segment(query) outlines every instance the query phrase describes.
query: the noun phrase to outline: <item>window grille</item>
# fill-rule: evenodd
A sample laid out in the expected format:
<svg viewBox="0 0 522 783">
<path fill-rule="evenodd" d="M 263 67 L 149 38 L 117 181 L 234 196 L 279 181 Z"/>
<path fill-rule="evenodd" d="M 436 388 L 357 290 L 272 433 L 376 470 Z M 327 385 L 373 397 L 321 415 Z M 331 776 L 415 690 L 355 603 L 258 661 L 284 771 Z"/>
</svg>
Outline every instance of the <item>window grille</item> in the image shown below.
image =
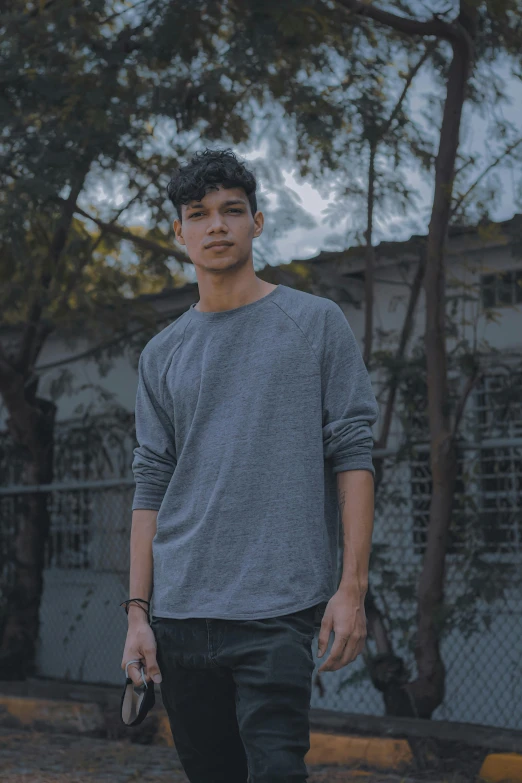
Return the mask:
<svg viewBox="0 0 522 783">
<path fill-rule="evenodd" d="M 489 374 L 483 377 L 475 395 L 475 426 L 480 440 L 499 438 L 507 440 L 506 444 L 481 449 L 480 460 L 480 501 L 481 525 L 485 540 L 494 552 L 522 552 L 522 397 L 521 393 L 522 373 L 505 371 Z"/>
<path fill-rule="evenodd" d="M 494 438 L 522 438 L 522 372 L 518 370 L 512 372 L 507 369 L 502 372 L 491 373 L 483 376 L 477 386 L 474 396 L 475 433 L 478 440 Z"/>
<path fill-rule="evenodd" d="M 423 555 L 426 547 L 432 484 L 430 461 L 430 455 L 428 450 L 414 450 L 410 462 L 413 517 L 413 542 L 415 555 Z M 457 475 L 451 524 L 448 535 L 448 554 L 457 554 L 462 551 L 465 544 L 468 519 L 468 506 L 466 502 L 466 489 L 464 477 L 466 464 L 464 453 L 457 453 Z"/>
<path fill-rule="evenodd" d="M 481 299 L 483 308 L 487 309 L 498 307 L 508 306 L 522 303 L 522 269 L 515 269 L 494 274 L 482 275 L 480 279 Z"/>
<path fill-rule="evenodd" d="M 486 374 L 478 384 L 471 401 L 471 443 L 462 442 L 458 448 L 457 464 L 458 470 L 448 547 L 448 554 L 457 554 L 474 539 L 491 554 L 522 552 L 522 394 L 522 374 L 519 370 Z M 428 450 L 417 449 L 412 455 L 410 466 L 413 525 L 413 546 L 416 554 L 423 555 L 425 551 L 432 483 Z M 491 443 L 495 439 L 501 442 L 497 444 Z"/>
</svg>

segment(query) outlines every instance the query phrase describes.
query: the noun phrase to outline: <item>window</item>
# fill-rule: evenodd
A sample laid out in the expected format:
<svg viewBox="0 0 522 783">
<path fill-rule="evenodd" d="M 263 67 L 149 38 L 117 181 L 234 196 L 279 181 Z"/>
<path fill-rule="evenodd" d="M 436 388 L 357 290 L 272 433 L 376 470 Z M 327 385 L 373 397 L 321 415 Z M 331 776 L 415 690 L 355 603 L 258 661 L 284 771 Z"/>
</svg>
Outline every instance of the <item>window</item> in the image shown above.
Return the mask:
<svg viewBox="0 0 522 783">
<path fill-rule="evenodd" d="M 430 503 L 432 491 L 432 485 L 429 450 L 417 451 L 411 461 L 411 487 L 413 511 L 413 541 L 415 554 L 423 555 L 426 547 Z M 462 455 L 457 454 L 457 475 L 453 508 L 448 540 L 447 554 L 457 554 L 463 550 L 466 536 L 466 514 L 467 506 L 465 494 L 466 488 L 464 479 L 463 460 Z"/>
<path fill-rule="evenodd" d="M 458 447 L 457 464 L 458 468 L 448 547 L 448 554 L 457 554 L 474 541 L 491 554 L 522 552 L 522 373 L 519 368 L 508 368 L 503 372 L 492 373 L 483 377 L 475 390 L 471 403 L 471 432 L 467 437 L 472 443 L 467 446 L 463 443 Z M 428 449 L 415 449 L 410 465 L 414 552 L 423 556 L 426 544 L 432 484 Z"/>
<path fill-rule="evenodd" d="M 518 368 L 511 370 L 507 369 L 503 372 L 491 373 L 482 377 L 476 388 L 474 398 L 475 432 L 477 441 L 494 438 L 522 438 L 522 371 Z"/>
<path fill-rule="evenodd" d="M 516 370 L 510 372 L 491 374 L 483 378 L 475 395 L 475 422 L 479 442 L 494 438 L 503 441 L 497 445 L 480 449 L 479 491 L 480 525 L 484 542 L 492 552 L 522 552 L 522 396 L 520 391 L 522 382 L 522 372 Z"/>
<path fill-rule="evenodd" d="M 480 518 L 483 540 L 491 552 L 522 552 L 522 447 L 514 447 L 482 449 L 480 462 L 481 466 L 480 477 L 481 502 Z"/>
<path fill-rule="evenodd" d="M 483 308 L 487 309 L 497 307 L 508 306 L 522 303 L 522 269 L 505 271 L 494 274 L 482 275 L 480 279 L 481 299 Z"/>
</svg>

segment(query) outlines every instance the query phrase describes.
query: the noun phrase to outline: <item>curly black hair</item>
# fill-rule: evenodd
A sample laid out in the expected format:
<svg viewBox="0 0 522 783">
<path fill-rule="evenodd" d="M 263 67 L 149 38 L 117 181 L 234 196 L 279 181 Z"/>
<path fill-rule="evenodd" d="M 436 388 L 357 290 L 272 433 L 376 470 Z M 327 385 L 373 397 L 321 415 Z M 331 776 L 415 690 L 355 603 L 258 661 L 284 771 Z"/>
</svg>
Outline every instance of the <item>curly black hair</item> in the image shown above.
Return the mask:
<svg viewBox="0 0 522 783">
<path fill-rule="evenodd" d="M 218 189 L 219 184 L 225 188 L 231 188 L 240 187 L 244 189 L 250 205 L 252 216 L 257 212 L 256 188 L 257 184 L 254 174 L 239 160 L 231 149 L 216 150 L 208 149 L 195 154 L 187 165 L 181 167 L 169 182 L 167 188 L 168 197 L 175 207 L 181 221 L 181 205 L 186 204 L 194 200 L 201 200 L 210 189 Z"/>
</svg>

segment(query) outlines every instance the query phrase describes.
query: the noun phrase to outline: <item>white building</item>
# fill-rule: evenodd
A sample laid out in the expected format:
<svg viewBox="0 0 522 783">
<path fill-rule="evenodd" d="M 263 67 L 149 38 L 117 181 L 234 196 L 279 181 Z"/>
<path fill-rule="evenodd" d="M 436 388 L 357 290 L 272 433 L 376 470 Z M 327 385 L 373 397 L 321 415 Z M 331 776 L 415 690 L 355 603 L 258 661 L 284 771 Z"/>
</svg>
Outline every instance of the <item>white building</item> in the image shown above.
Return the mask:
<svg viewBox="0 0 522 783">
<path fill-rule="evenodd" d="M 445 702 L 434 717 L 522 729 L 522 590 L 519 577 L 511 576 L 505 591 L 497 575 L 522 566 L 522 394 L 517 395 L 522 375 L 522 215 L 511 220 L 490 228 L 452 229 L 447 252 L 448 310 L 449 352 L 479 356 L 485 374 L 469 396 L 460 433 L 467 444 L 462 452 L 459 496 L 447 562 L 447 598 L 453 609 L 450 632 L 445 635 L 441 650 L 448 670 Z M 75 390 L 58 398 L 55 482 L 64 484 L 51 495 L 52 533 L 47 552 L 38 662 L 40 676 L 77 681 L 120 684 L 124 675 L 120 667 L 126 631 L 126 616 L 119 603 L 128 597 L 128 557 L 133 487 L 131 468 L 133 441 L 132 421 L 137 381 L 137 354 L 128 352 L 114 359 L 104 376 L 90 355 L 67 364 Z M 421 568 L 430 493 L 428 453 L 421 451 L 393 466 L 391 456 L 376 515 L 372 588 L 381 609 L 391 620 L 390 635 L 397 653 L 414 662 L 409 647 L 414 629 L 414 584 Z M 403 324 L 410 290 L 424 242 L 420 237 L 404 242 L 382 243 L 376 250 L 374 301 L 374 351 L 394 350 Z M 364 256 L 360 248 L 341 253 L 326 253 L 298 263 L 311 273 L 310 292 L 332 298 L 341 305 L 362 347 L 364 327 Z M 350 667 L 322 676 L 325 696 L 315 687 L 312 706 L 383 715 L 382 697 L 363 676 L 362 658 Z M 64 365 L 52 366 L 67 358 L 88 352 L 92 345 L 79 341 L 73 350 L 58 334 L 49 338 L 38 360 L 42 375 L 39 395 L 51 396 Z M 197 285 L 192 284 L 147 298 L 164 318 L 157 331 L 199 299 Z M 421 441 L 426 439 L 424 405 L 412 387 L 407 414 Z M 408 351 L 421 344 L 424 327 L 424 295 L 422 291 Z M 12 484 L 4 437 L 0 442 L 0 490 Z M 388 447 L 393 453 L 404 437 L 400 416 L 395 416 Z M 453 366 L 450 373 L 457 395 L 467 382 L 463 370 Z M 264 279 L 289 284 L 284 267 L 271 267 Z M 379 398 L 383 405 L 382 371 L 372 373 Z M 0 434 L 5 428 L 5 412 L 0 404 Z M 112 400 L 108 405 L 99 390 L 110 393 Z M 345 679 L 351 679 L 349 687 L 339 689 Z M 332 286 L 324 284 L 326 272 Z M 89 482 L 73 490 L 75 483 Z M 478 540 L 470 549 L 470 537 Z"/>
</svg>

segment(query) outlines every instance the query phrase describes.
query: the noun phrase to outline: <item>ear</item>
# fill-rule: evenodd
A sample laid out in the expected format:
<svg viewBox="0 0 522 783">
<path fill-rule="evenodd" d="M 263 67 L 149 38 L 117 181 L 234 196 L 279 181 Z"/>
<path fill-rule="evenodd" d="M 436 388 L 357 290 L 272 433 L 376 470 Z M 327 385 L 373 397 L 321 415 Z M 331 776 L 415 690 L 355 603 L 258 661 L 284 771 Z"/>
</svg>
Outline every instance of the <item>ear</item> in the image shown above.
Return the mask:
<svg viewBox="0 0 522 783">
<path fill-rule="evenodd" d="M 182 235 L 182 226 L 181 222 L 177 219 L 175 219 L 173 225 L 176 239 L 180 245 L 185 245 L 184 239 Z"/>
<path fill-rule="evenodd" d="M 253 237 L 255 238 L 261 235 L 262 231 L 263 231 L 264 219 L 263 213 L 261 211 L 257 211 L 254 219 L 255 227 Z"/>
</svg>

